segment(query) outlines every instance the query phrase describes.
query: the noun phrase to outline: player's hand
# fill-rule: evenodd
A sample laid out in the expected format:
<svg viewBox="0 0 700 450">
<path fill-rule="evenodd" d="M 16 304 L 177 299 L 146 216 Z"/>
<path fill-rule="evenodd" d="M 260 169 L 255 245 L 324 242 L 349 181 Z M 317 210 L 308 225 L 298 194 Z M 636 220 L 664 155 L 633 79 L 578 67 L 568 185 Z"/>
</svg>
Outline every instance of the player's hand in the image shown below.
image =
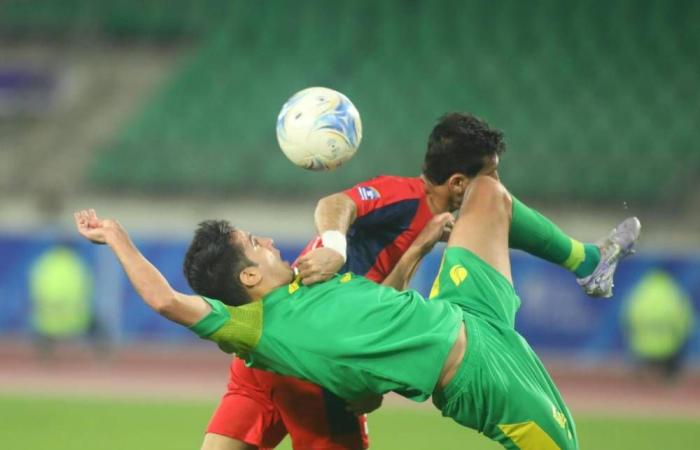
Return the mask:
<svg viewBox="0 0 700 450">
<path fill-rule="evenodd" d="M 311 251 L 299 259 L 296 266 L 299 272 L 302 284 L 308 285 L 330 279 L 343 266 L 344 262 L 342 255 L 335 250 L 328 248 L 320 247 Z"/>
<path fill-rule="evenodd" d="M 383 401 L 383 396 L 379 395 L 371 395 L 363 398 L 353 400 L 346 403 L 346 410 L 355 414 L 360 415 L 367 414 L 379 408 Z"/>
<path fill-rule="evenodd" d="M 417 247 L 425 254 L 431 250 L 437 242 L 446 240 L 451 232 L 455 222 L 454 216 L 451 213 L 447 212 L 435 216 L 429 221 L 421 232 L 416 238 L 412 245 Z"/>
<path fill-rule="evenodd" d="M 98 244 L 107 244 L 109 239 L 122 237 L 126 237 L 126 233 L 119 223 L 115 220 L 98 218 L 94 209 L 88 209 L 79 211 L 74 213 L 74 218 L 78 232 L 84 237 L 93 243 Z"/>
</svg>

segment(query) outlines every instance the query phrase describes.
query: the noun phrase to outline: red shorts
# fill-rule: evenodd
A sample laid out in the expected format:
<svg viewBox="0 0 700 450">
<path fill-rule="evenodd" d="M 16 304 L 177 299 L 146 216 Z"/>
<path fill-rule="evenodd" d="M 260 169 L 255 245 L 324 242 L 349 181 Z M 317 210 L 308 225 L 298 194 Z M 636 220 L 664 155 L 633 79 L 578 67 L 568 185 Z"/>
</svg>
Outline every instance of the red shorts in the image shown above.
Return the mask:
<svg viewBox="0 0 700 450">
<path fill-rule="evenodd" d="M 273 373 L 250 368 L 239 358 L 234 358 L 231 365 L 228 388 L 208 425 L 207 432 L 222 435 L 257 446 L 262 449 L 274 449 L 289 432 L 293 448 L 297 450 L 360 450 L 368 448 L 368 438 L 366 430 L 366 416 L 357 416 L 345 410 L 345 402 L 319 386 L 290 377 L 281 376 Z"/>
</svg>

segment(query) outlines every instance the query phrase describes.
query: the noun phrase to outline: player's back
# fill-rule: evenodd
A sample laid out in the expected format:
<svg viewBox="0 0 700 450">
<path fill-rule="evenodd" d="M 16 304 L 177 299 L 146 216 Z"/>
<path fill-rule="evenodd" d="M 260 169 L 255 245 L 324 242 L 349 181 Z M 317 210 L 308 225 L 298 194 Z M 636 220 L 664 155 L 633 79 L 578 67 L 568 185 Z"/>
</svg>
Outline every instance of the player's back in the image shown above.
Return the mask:
<svg viewBox="0 0 700 450">
<path fill-rule="evenodd" d="M 263 298 L 263 333 L 248 359 L 252 365 L 303 378 L 326 387 L 342 397 L 353 398 L 373 393 L 378 394 L 393 391 L 417 400 L 425 400 L 432 392 L 461 323 L 461 310 L 446 302 L 428 302 L 415 291 L 399 291 L 375 283 L 362 277 L 348 273 L 334 277 L 328 281 L 309 286 L 294 283 L 277 289 Z"/>
</svg>

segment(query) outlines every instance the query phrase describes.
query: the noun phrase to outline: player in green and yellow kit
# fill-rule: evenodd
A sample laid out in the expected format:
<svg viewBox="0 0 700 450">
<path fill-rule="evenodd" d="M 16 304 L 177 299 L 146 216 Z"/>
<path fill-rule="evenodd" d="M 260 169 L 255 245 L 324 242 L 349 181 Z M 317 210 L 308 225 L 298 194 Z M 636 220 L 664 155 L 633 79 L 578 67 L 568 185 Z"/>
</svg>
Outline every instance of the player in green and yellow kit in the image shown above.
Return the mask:
<svg viewBox="0 0 700 450">
<path fill-rule="evenodd" d="M 465 426 L 476 429 L 510 449 L 578 449 L 576 431 L 569 412 L 541 363 L 524 339 L 513 328 L 514 316 L 520 302 L 512 286 L 508 245 L 513 205 L 510 195 L 495 178 L 478 176 L 469 183 L 431 297 L 429 302 L 413 291 L 399 291 L 348 273 L 311 286 L 300 285 L 288 263 L 282 261 L 271 240 L 232 228 L 226 221 L 202 223 L 186 256 L 185 269 L 188 278 L 206 278 L 210 281 L 200 294 L 220 300 L 182 294 L 172 289 L 159 272 L 140 254 L 116 221 L 99 219 L 92 210 L 75 214 L 78 231 L 93 242 L 108 244 L 118 257 L 136 290 L 150 306 L 167 318 L 187 326 L 202 337 L 216 342 L 224 351 L 237 353 L 253 366 L 312 381 L 349 400 L 393 391 L 420 402 L 432 394 L 436 406 L 447 416 Z M 395 270 L 410 272 L 425 249 L 416 252 L 407 251 Z M 442 230 L 438 227 L 426 227 L 429 238 L 416 240 L 431 248 Z"/>
</svg>

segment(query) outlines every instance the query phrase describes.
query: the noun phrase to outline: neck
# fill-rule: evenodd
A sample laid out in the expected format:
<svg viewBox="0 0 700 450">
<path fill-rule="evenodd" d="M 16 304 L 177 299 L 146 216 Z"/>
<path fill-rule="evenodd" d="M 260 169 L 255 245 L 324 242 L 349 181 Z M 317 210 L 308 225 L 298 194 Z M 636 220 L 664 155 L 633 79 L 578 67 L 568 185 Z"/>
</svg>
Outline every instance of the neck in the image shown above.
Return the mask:
<svg viewBox="0 0 700 450">
<path fill-rule="evenodd" d="M 273 290 L 290 283 L 294 280 L 295 276 L 291 267 L 289 271 L 277 277 L 268 277 L 253 287 L 248 288 L 249 295 L 253 298 L 256 299 L 263 297 Z"/>
<path fill-rule="evenodd" d="M 436 215 L 440 213 L 439 209 L 436 204 L 434 197 L 427 193 L 426 198 L 426 199 L 428 206 L 430 210 L 433 215 Z"/>
</svg>

